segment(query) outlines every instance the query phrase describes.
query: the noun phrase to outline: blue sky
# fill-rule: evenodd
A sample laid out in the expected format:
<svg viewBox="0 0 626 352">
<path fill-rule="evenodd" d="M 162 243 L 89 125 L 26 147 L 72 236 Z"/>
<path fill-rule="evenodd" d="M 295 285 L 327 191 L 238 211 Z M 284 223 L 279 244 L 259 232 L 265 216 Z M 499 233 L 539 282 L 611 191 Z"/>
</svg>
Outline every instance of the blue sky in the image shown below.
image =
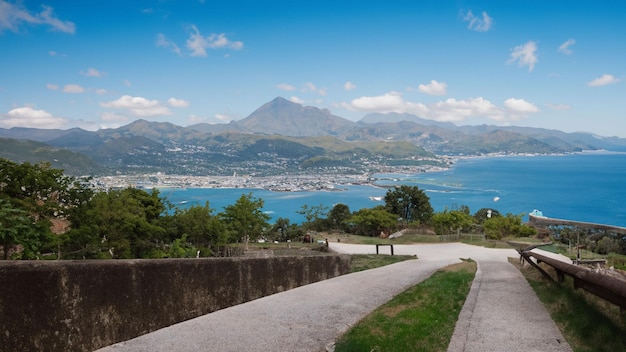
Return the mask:
<svg viewBox="0 0 626 352">
<path fill-rule="evenodd" d="M 92 130 L 122 126 L 140 118 L 186 126 L 201 122 L 218 123 L 245 118 L 263 104 L 280 95 L 300 104 L 329 109 L 333 114 L 355 121 L 372 112 L 406 112 L 430 119 L 465 125 L 487 124 L 528 126 L 626 137 L 626 1 L 446 1 L 442 0 L 398 1 L 251 1 L 229 0 L 160 1 L 0 0 L 0 127 L 81 128 Z"/>
</svg>

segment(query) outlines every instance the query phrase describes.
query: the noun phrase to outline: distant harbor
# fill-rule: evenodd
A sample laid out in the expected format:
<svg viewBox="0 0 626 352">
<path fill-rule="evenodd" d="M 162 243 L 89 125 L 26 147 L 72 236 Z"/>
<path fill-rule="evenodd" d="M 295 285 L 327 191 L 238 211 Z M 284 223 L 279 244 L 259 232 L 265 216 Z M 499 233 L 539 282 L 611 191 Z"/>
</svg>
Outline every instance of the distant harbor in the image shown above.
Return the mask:
<svg viewBox="0 0 626 352">
<path fill-rule="evenodd" d="M 259 189 L 277 192 L 322 191 L 343 191 L 342 186 L 353 186 L 357 185 L 376 186 L 377 177 L 370 173 L 354 175 L 350 174 L 328 173 L 290 174 L 278 176 L 264 176 L 260 177 L 249 175 L 215 176 L 201 176 L 171 175 L 160 173 L 142 175 L 121 175 L 96 177 L 91 181 L 96 189 L 117 189 L 131 187 L 148 189 L 157 188 L 208 188 Z M 449 168 L 425 165 L 417 167 L 387 168 L 379 170 L 382 172 L 401 172 L 405 174 L 414 174 L 430 172 L 444 171 Z"/>
</svg>

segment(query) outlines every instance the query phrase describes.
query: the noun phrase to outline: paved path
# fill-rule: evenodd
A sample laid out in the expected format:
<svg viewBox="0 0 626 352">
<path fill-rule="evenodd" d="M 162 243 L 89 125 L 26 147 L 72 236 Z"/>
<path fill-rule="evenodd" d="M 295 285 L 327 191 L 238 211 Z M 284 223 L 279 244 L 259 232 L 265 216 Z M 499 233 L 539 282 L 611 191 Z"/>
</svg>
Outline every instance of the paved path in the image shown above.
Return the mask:
<svg viewBox="0 0 626 352">
<path fill-rule="evenodd" d="M 450 244 L 394 245 L 395 254 L 414 254 L 420 258 L 366 271 L 350 274 L 308 285 L 225 309 L 187 321 L 98 350 L 102 352 L 177 351 L 322 351 L 332 346 L 334 341 L 363 317 L 398 294 L 428 277 L 439 268 L 459 262 L 459 258 L 471 258 L 477 261 L 479 269 L 456 327 L 449 351 L 525 351 L 572 351 L 569 347 L 532 290 L 516 268 L 507 262 L 507 257 L 518 257 L 513 249 L 489 249 L 455 243 Z M 331 243 L 331 249 L 343 253 L 375 253 L 375 246 Z M 388 248 L 381 246 L 381 253 Z"/>
</svg>

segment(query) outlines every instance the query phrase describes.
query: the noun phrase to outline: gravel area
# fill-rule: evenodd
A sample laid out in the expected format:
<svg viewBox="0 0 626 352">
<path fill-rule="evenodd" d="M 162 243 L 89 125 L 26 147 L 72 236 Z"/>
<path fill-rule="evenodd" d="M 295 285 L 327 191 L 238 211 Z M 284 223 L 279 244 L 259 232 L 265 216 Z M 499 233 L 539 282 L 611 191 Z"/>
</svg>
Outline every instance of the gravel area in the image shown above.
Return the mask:
<svg viewBox="0 0 626 352">
<path fill-rule="evenodd" d="M 334 341 L 363 317 L 401 292 L 425 279 L 441 267 L 460 262 L 459 258 L 471 258 L 477 261 L 479 270 L 456 327 L 449 351 L 572 351 L 569 347 L 532 290 L 516 268 L 507 261 L 507 257 L 518 257 L 514 249 L 489 249 L 456 243 L 447 244 L 394 245 L 394 253 L 417 255 L 419 259 L 406 261 L 375 269 L 354 273 L 308 285 L 225 309 L 187 321 L 123 342 L 100 349 L 101 352 L 170 351 L 317 351 L 332 350 Z M 343 253 L 375 253 L 375 246 L 331 243 L 331 249 Z M 381 254 L 387 248 L 381 246 Z"/>
</svg>

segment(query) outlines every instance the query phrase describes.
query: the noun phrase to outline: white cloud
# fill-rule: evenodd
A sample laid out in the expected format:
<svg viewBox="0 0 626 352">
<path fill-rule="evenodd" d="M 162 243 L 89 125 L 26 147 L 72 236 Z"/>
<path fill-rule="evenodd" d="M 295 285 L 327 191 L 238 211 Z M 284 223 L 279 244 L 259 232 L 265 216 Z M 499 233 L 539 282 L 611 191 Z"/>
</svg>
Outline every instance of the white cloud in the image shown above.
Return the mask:
<svg viewBox="0 0 626 352">
<path fill-rule="evenodd" d="M 571 106 L 563 104 L 553 104 L 549 103 L 547 104 L 546 104 L 550 109 L 555 110 L 567 110 L 571 109 Z"/>
<path fill-rule="evenodd" d="M 297 89 L 294 86 L 286 83 L 280 83 L 282 84 L 278 84 L 277 87 L 278 89 L 286 91 L 294 91 Z"/>
<path fill-rule="evenodd" d="M 588 81 L 588 86 L 593 87 L 601 86 L 618 83 L 621 80 L 609 74 L 603 74 L 602 76 L 593 80 L 589 82 Z"/>
<path fill-rule="evenodd" d="M 51 50 L 50 49 L 49 54 L 50 56 L 57 57 L 65 57 L 68 55 L 60 53 L 59 53 L 55 51 Z"/>
<path fill-rule="evenodd" d="M 54 16 L 52 7 L 42 5 L 43 10 L 37 14 L 31 14 L 30 11 L 19 4 L 14 4 L 1 0 L 0 1 L 0 33 L 6 29 L 16 32 L 18 32 L 21 25 L 25 23 L 35 25 L 46 25 L 50 26 L 52 30 L 73 34 L 76 28 L 74 23 L 69 21 L 64 21 Z"/>
<path fill-rule="evenodd" d="M 468 28 L 475 31 L 481 32 L 485 32 L 490 30 L 493 23 L 493 19 L 484 11 L 482 13 L 482 18 L 474 16 L 472 11 L 468 11 L 465 15 L 463 19 L 468 22 Z"/>
<path fill-rule="evenodd" d="M 162 47 L 170 50 L 178 55 L 181 55 L 181 51 L 179 47 L 172 41 L 165 36 L 164 34 L 160 33 L 156 35 L 156 46 L 158 47 Z"/>
<path fill-rule="evenodd" d="M 511 112 L 517 114 L 524 114 L 535 113 L 540 110 L 533 104 L 526 101 L 522 99 L 508 98 L 510 99 L 505 100 L 504 104 L 507 109 Z"/>
<path fill-rule="evenodd" d="M 105 75 L 105 73 L 98 70 L 94 68 L 90 68 L 86 71 L 81 71 L 81 74 L 85 76 L 92 77 L 101 77 Z"/>
<path fill-rule="evenodd" d="M 237 117 L 228 114 L 218 113 L 216 115 L 215 113 L 215 118 L 221 121 L 222 122 L 227 123 L 235 119 Z"/>
<path fill-rule="evenodd" d="M 102 88 L 98 88 L 94 90 L 96 94 L 101 95 L 103 95 L 107 93 L 107 90 Z"/>
<path fill-rule="evenodd" d="M 310 91 L 311 92 L 315 92 L 317 88 L 316 85 L 311 82 L 307 82 L 304 84 L 304 88 L 301 90 L 304 92 Z"/>
<path fill-rule="evenodd" d="M 504 121 L 517 120 L 531 114 L 540 111 L 532 104 L 522 99 L 508 98 L 504 103 L 506 110 L 481 97 L 459 100 L 452 98 L 426 105 L 418 102 L 406 101 L 399 92 L 392 91 L 379 96 L 370 97 L 366 96 L 354 99 L 348 103 L 341 103 L 342 107 L 352 111 L 388 113 L 392 112 L 413 114 L 421 117 L 439 121 L 459 122 L 471 118 L 485 118 L 498 121 Z"/>
<path fill-rule="evenodd" d="M 0 114 L 0 127 L 6 128 L 19 127 L 41 128 L 45 128 L 49 129 L 54 128 L 59 128 L 66 124 L 67 120 L 60 117 L 56 117 L 44 110 L 37 110 L 27 106 L 11 109 L 7 114 Z"/>
<path fill-rule="evenodd" d="M 352 110 L 370 112 L 399 112 L 403 109 L 405 102 L 401 94 L 395 91 L 391 91 L 381 96 L 363 96 L 352 100 L 349 104 L 344 106 Z"/>
<path fill-rule="evenodd" d="M 421 84 L 418 86 L 418 90 L 423 93 L 430 95 L 434 95 L 439 96 L 448 94 L 447 93 L 447 84 L 443 82 L 439 82 L 435 80 L 430 80 L 432 81 L 428 84 L 424 85 L 425 84 Z"/>
<path fill-rule="evenodd" d="M 150 117 L 166 115 L 171 115 L 171 111 L 166 107 L 161 105 L 159 101 L 155 100 L 151 100 L 141 97 L 135 97 L 127 95 L 124 95 L 116 100 L 108 102 L 101 102 L 100 106 L 107 108 L 122 109 L 128 110 L 132 115 L 140 117 Z"/>
<path fill-rule="evenodd" d="M 85 89 L 81 86 L 77 84 L 66 84 L 63 88 L 63 92 L 68 93 L 81 93 L 85 92 Z"/>
<path fill-rule="evenodd" d="M 54 90 L 55 91 L 59 89 L 60 88 L 59 86 L 54 84 L 48 83 L 47 85 L 46 83 L 46 88 L 50 90 Z"/>
<path fill-rule="evenodd" d="M 186 42 L 187 48 L 191 50 L 191 56 L 197 56 L 206 57 L 207 55 L 206 49 L 210 49 L 229 48 L 235 50 L 239 50 L 243 48 L 243 43 L 239 41 L 232 41 L 228 39 L 224 33 L 217 34 L 213 33 L 206 37 L 202 36 L 195 24 L 191 26 L 192 32 Z"/>
<path fill-rule="evenodd" d="M 451 98 L 429 105 L 430 113 L 424 117 L 431 118 L 438 121 L 448 121 L 455 122 L 462 121 L 468 118 L 477 117 L 485 117 L 492 120 L 500 121 L 505 120 L 505 117 L 502 110 L 497 106 L 488 100 L 481 97 L 458 100 Z"/>
<path fill-rule="evenodd" d="M 356 89 L 356 85 L 349 81 L 346 81 L 344 84 L 344 88 L 346 91 L 350 91 Z"/>
<path fill-rule="evenodd" d="M 538 62 L 537 47 L 537 43 L 533 41 L 528 41 L 527 43 L 517 46 L 511 51 L 510 59 L 506 62 L 509 63 L 517 62 L 520 67 L 524 66 L 528 66 L 530 73 L 534 68 L 535 64 Z"/>
<path fill-rule="evenodd" d="M 303 92 L 311 92 L 324 96 L 327 94 L 327 88 L 322 88 L 318 89 L 316 85 L 314 83 L 310 82 L 306 82 L 301 90 Z"/>
<path fill-rule="evenodd" d="M 177 99 L 173 97 L 172 97 L 168 99 L 168 104 L 173 107 L 187 107 L 191 104 L 188 101 L 180 99 Z"/>
<path fill-rule="evenodd" d="M 300 104 L 304 104 L 305 102 L 305 101 L 295 96 L 291 96 L 289 100 L 294 103 Z"/>
<path fill-rule="evenodd" d="M 574 39 L 569 39 L 559 46 L 558 51 L 567 55 L 569 55 L 573 53 L 573 51 L 569 48 L 576 43 Z"/>
</svg>

